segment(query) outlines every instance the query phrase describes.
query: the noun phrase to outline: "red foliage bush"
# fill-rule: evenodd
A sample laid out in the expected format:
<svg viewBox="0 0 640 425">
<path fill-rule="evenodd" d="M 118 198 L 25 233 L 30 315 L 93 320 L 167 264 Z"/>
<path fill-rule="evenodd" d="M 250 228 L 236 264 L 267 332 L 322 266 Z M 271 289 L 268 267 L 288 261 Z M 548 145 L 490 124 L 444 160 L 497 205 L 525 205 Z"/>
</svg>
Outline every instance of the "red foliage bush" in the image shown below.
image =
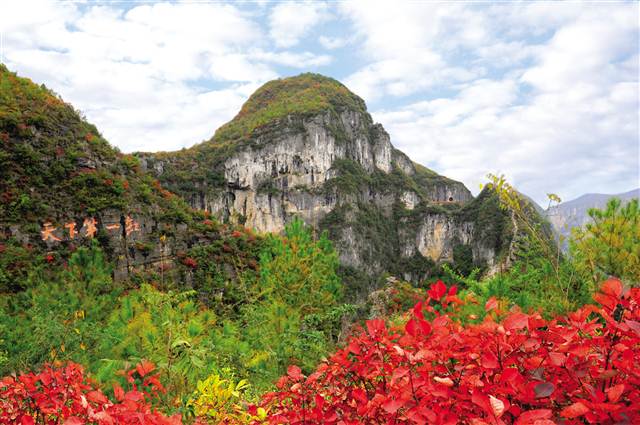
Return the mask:
<svg viewBox="0 0 640 425">
<path fill-rule="evenodd" d="M 292 366 L 278 384 L 279 391 L 265 395 L 262 403 L 269 411 L 269 423 L 344 424 L 376 423 L 381 424 L 519 424 L 640 423 L 640 289 L 623 290 L 620 280 L 609 279 L 595 298 L 602 307 L 588 305 L 564 317 L 546 321 L 538 314 L 528 315 L 518 311 L 508 312 L 501 321 L 496 321 L 499 312 L 492 311 L 482 323 L 463 327 L 446 315 L 446 304 L 459 303 L 454 290 L 448 290 L 440 281 L 430 289 L 426 299 L 414 307 L 404 329 L 388 328 L 382 319 L 366 321 L 366 329 L 350 339 L 346 345 L 306 378 L 298 367 Z M 498 303 L 488 302 L 487 310 L 495 309 Z"/>
<path fill-rule="evenodd" d="M 193 269 L 197 268 L 198 265 L 197 260 L 191 257 L 184 257 L 186 258 L 182 259 L 182 263 L 186 266 Z"/>
<path fill-rule="evenodd" d="M 131 389 L 126 392 L 118 385 L 114 386 L 115 402 L 110 401 L 100 390 L 91 385 L 85 377 L 81 366 L 73 363 L 57 368 L 46 366 L 41 372 L 24 374 L 17 377 L 9 376 L 0 379 L 0 423 L 28 425 L 37 424 L 60 424 L 67 425 L 96 424 L 100 425 L 131 424 L 177 425 L 182 423 L 179 416 L 167 417 L 153 410 L 149 401 L 164 391 L 156 375 L 152 373 L 155 368 L 153 364 L 144 361 L 126 374 Z"/>
</svg>

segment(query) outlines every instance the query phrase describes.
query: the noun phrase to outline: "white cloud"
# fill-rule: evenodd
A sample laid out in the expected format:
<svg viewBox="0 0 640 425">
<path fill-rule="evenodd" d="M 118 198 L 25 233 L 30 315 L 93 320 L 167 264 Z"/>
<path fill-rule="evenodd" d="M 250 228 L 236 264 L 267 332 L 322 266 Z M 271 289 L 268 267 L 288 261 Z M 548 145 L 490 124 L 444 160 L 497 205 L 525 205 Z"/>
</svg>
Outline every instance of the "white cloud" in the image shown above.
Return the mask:
<svg viewBox="0 0 640 425">
<path fill-rule="evenodd" d="M 291 67 L 304 69 L 306 68 L 329 65 L 332 61 L 332 57 L 327 55 L 317 55 L 308 51 L 299 53 L 286 51 L 276 52 L 258 50 L 254 50 L 249 53 L 252 58 L 270 63 L 274 63 Z"/>
<path fill-rule="evenodd" d="M 331 50 L 343 47 L 348 43 L 348 39 L 341 37 L 328 37 L 323 35 L 318 38 L 318 40 L 322 46 L 326 49 Z"/>
<path fill-rule="evenodd" d="M 290 47 L 296 45 L 300 40 L 304 36 L 315 26 L 329 17 L 326 3 L 314 2 L 295 3 L 293 2 L 283 2 L 275 6 L 272 10 L 269 19 L 270 31 L 270 35 L 277 47 Z"/>
<path fill-rule="evenodd" d="M 489 39 L 486 29 L 485 17 L 460 3 L 404 3 L 400 6 L 391 2 L 373 1 L 340 2 L 341 14 L 351 21 L 364 47 L 361 54 L 366 58 L 368 63 L 347 78 L 346 82 L 370 102 L 388 96 L 405 96 L 442 85 L 464 82 L 483 77 L 485 70 L 480 64 L 468 63 L 462 67 L 449 61 L 447 57 L 451 52 L 464 47 L 478 47 Z"/>
<path fill-rule="evenodd" d="M 621 192 L 638 185 L 639 156 L 638 91 L 638 4 L 515 3 L 486 6 L 455 4 L 413 4 L 399 6 L 380 2 L 349 2 L 341 5 L 341 13 L 352 22 L 364 48 L 362 54 L 365 64 L 348 77 L 348 84 L 375 107 L 374 117 L 388 129 L 395 144 L 415 159 L 448 176 L 459 179 L 475 191 L 487 172 L 504 172 L 523 191 L 542 201 L 546 192 L 557 191 L 569 199 L 586 191 Z M 403 105 L 402 98 L 428 98 Z"/>
<path fill-rule="evenodd" d="M 626 191 L 638 184 L 639 157 L 638 136 L 638 83 L 627 81 L 609 83 L 603 90 L 594 91 L 580 86 L 563 92 L 541 93 L 531 96 L 528 102 L 514 103 L 519 96 L 517 80 L 483 80 L 461 90 L 455 98 L 442 98 L 410 105 L 399 112 L 374 112 L 375 119 L 384 122 L 395 144 L 416 160 L 450 177 L 461 180 L 473 191 L 477 191 L 478 183 L 485 181 L 486 172 L 505 173 L 518 188 L 542 203 L 547 192 L 559 192 L 562 198 L 570 199 L 588 191 L 610 193 Z"/>
<path fill-rule="evenodd" d="M 278 76 L 271 64 L 287 63 L 291 66 L 328 63 L 329 56 L 309 53 L 294 55 L 287 52 L 272 53 L 262 48 L 263 57 L 253 57 L 249 52 L 260 46 L 264 37 L 263 29 L 253 18 L 232 5 L 216 3 L 171 3 L 137 4 L 127 11 L 106 3 L 100 4 L 45 2 L 13 2 L 0 13 L 0 26 L 3 30 L 5 61 L 10 68 L 39 82 L 44 82 L 85 113 L 112 142 L 124 151 L 177 149 L 210 137 L 216 128 L 234 115 L 248 95 L 263 82 Z M 221 87 L 211 90 L 212 83 Z"/>
</svg>

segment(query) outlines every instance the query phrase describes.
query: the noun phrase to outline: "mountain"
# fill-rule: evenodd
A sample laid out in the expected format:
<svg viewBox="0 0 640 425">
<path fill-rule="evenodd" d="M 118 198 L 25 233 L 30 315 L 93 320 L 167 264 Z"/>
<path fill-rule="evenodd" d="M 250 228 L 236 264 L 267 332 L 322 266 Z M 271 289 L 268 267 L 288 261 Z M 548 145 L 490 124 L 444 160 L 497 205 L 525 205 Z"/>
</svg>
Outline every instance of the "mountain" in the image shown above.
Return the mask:
<svg viewBox="0 0 640 425">
<path fill-rule="evenodd" d="M 458 270 L 467 271 L 478 265 L 490 273 L 508 266 L 517 225 L 499 206 L 497 198 L 487 189 L 475 199 L 464 185 L 411 161 L 405 154 L 395 149 L 382 125 L 374 123 L 363 100 L 334 79 L 311 73 L 272 81 L 255 91 L 232 120 L 218 129 L 209 141 L 175 152 L 122 154 L 108 144 L 93 125 L 51 91 L 0 66 L 0 238 L 0 290 L 20 290 L 13 284 L 34 269 L 46 269 L 49 263 L 63 263 L 78 246 L 98 241 L 114 264 L 114 277 L 120 281 L 140 277 L 158 282 L 175 281 L 206 293 L 215 280 L 217 286 L 230 285 L 237 274 L 255 268 L 261 238 L 246 228 L 264 232 L 279 232 L 297 216 L 319 232 L 326 231 L 339 252 L 343 279 L 356 293 L 369 291 L 386 272 L 415 282 L 436 274 L 442 262 L 453 262 Z"/>
<path fill-rule="evenodd" d="M 80 114 L 51 91 L 11 72 L 0 63 L 0 224 L 0 292 L 20 290 L 16 283 L 35 271 L 46 271 L 52 263 L 63 263 L 77 247 L 95 241 L 101 245 L 114 266 L 114 277 L 118 280 L 131 279 L 139 275 L 161 282 L 170 277 L 197 288 L 199 278 L 193 270 L 197 255 L 202 245 L 207 244 L 210 248 L 206 255 L 215 260 L 223 281 L 231 279 L 233 273 L 253 264 L 251 260 L 253 239 L 233 236 L 236 230 L 208 218 L 204 212 L 193 210 L 179 197 L 169 192 L 151 175 L 145 172 L 136 157 L 122 154 L 108 144 L 95 127 L 82 118 Z"/>
<path fill-rule="evenodd" d="M 266 83 L 248 99 L 234 119 L 217 130 L 211 139 L 191 148 L 175 152 L 137 153 L 143 169 L 153 173 L 168 190 L 181 196 L 194 208 L 206 211 L 224 220 L 254 228 L 261 232 L 278 232 L 295 217 L 299 217 L 319 231 L 326 230 L 337 247 L 346 275 L 373 276 L 386 272 L 417 281 L 430 275 L 438 263 L 449 261 L 492 268 L 500 267 L 511 240 L 511 222 L 491 193 L 483 192 L 475 199 L 464 185 L 415 163 L 391 144 L 389 136 L 381 124 L 374 123 L 363 100 L 334 79 L 309 73 Z"/>
<path fill-rule="evenodd" d="M 556 233 L 566 238 L 570 235 L 572 228 L 584 225 L 591 221 L 587 211 L 592 208 L 603 209 L 610 198 L 618 198 L 624 203 L 634 198 L 640 198 L 640 189 L 635 189 L 627 192 L 613 195 L 607 194 L 585 194 L 573 200 L 562 203 L 546 210 L 544 214 L 552 225 Z"/>
</svg>

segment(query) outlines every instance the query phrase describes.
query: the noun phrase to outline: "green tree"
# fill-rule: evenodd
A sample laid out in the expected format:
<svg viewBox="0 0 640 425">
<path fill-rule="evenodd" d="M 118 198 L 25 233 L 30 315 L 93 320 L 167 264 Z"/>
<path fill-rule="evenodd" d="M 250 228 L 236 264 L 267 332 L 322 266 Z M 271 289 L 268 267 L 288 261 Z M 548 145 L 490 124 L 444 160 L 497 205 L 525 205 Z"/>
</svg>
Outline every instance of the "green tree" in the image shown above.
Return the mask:
<svg viewBox="0 0 640 425">
<path fill-rule="evenodd" d="M 339 305 L 342 295 L 342 284 L 336 272 L 339 264 L 336 252 L 325 234 L 316 239 L 302 221 L 296 220 L 286 226 L 283 236 L 273 235 L 267 237 L 266 245 L 260 256 L 260 275 L 250 300 L 242 308 L 240 321 L 244 326 L 240 332 L 234 323 L 226 323 L 223 329 L 229 339 L 235 335 L 240 341 L 232 347 L 227 346 L 229 340 L 217 342 L 216 347 L 235 348 L 225 355 L 232 365 L 242 364 L 249 375 L 254 389 L 258 390 L 268 388 L 286 369 L 289 364 L 295 363 L 309 370 L 333 347 L 340 323 L 336 316 L 342 317 L 349 309 Z"/>
<path fill-rule="evenodd" d="M 610 276 L 614 276 L 633 284 L 638 284 L 640 280 L 640 211 L 638 199 L 633 199 L 623 206 L 619 199 L 612 198 L 603 210 L 595 209 L 589 209 L 588 214 L 592 221 L 583 227 L 573 229 L 569 244 L 571 256 L 579 273 L 594 286 Z"/>
<path fill-rule="evenodd" d="M 217 320 L 214 313 L 200 305 L 195 299 L 196 291 L 176 292 L 162 292 L 144 283 L 140 289 L 132 291 L 121 299 L 119 307 L 112 312 L 103 334 L 104 336 L 97 350 L 100 356 L 95 367 L 101 380 L 111 380 L 115 372 L 122 369 L 127 362 L 135 363 L 142 359 L 147 359 L 155 363 L 162 374 L 168 397 L 177 397 L 186 396 L 199 380 L 203 379 L 216 370 L 216 354 L 210 337 Z"/>
<path fill-rule="evenodd" d="M 284 237 L 272 235 L 268 238 L 267 248 L 263 250 L 260 256 L 260 275 L 257 298 L 272 301 L 279 301 L 290 307 L 294 307 L 303 314 L 312 313 L 335 305 L 342 296 L 342 287 L 340 279 L 336 273 L 339 263 L 337 255 L 325 232 L 315 241 L 311 232 L 301 220 L 297 219 L 285 227 Z"/>
<path fill-rule="evenodd" d="M 28 290 L 0 298 L 0 329 L 4 327 L 0 349 L 0 353 L 6 352 L 8 360 L 0 365 L 3 372 L 31 369 L 47 361 L 64 360 L 71 360 L 88 365 L 92 357 L 92 349 L 97 346 L 102 337 L 101 330 L 106 319 L 117 304 L 121 288 L 112 282 L 111 269 L 97 243 L 93 243 L 89 248 L 81 247 L 70 256 L 67 268 L 46 273 L 42 270 L 29 277 Z"/>
</svg>

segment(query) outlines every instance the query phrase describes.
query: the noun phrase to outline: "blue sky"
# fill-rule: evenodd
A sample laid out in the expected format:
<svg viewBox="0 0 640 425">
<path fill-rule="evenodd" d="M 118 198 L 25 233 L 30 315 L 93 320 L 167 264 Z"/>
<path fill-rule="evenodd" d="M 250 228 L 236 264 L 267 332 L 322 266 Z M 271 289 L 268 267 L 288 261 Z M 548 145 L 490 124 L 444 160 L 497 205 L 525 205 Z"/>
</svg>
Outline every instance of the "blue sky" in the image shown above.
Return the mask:
<svg viewBox="0 0 640 425">
<path fill-rule="evenodd" d="M 366 100 L 371 114 L 390 132 L 392 143 L 416 161 L 464 183 L 475 193 L 488 172 L 503 173 L 520 189 L 545 206 L 545 193 L 556 192 L 566 201 L 587 192 L 617 193 L 639 187 L 639 11 L 637 2 L 507 2 L 503 3 L 465 2 L 99 2 L 0 1 L 0 29 L 2 33 L 2 61 L 19 74 L 51 87 L 95 123 L 108 140 L 125 152 L 182 149 L 209 138 L 218 126 L 232 118 L 249 95 L 266 80 L 311 71 L 337 78 Z"/>
</svg>

